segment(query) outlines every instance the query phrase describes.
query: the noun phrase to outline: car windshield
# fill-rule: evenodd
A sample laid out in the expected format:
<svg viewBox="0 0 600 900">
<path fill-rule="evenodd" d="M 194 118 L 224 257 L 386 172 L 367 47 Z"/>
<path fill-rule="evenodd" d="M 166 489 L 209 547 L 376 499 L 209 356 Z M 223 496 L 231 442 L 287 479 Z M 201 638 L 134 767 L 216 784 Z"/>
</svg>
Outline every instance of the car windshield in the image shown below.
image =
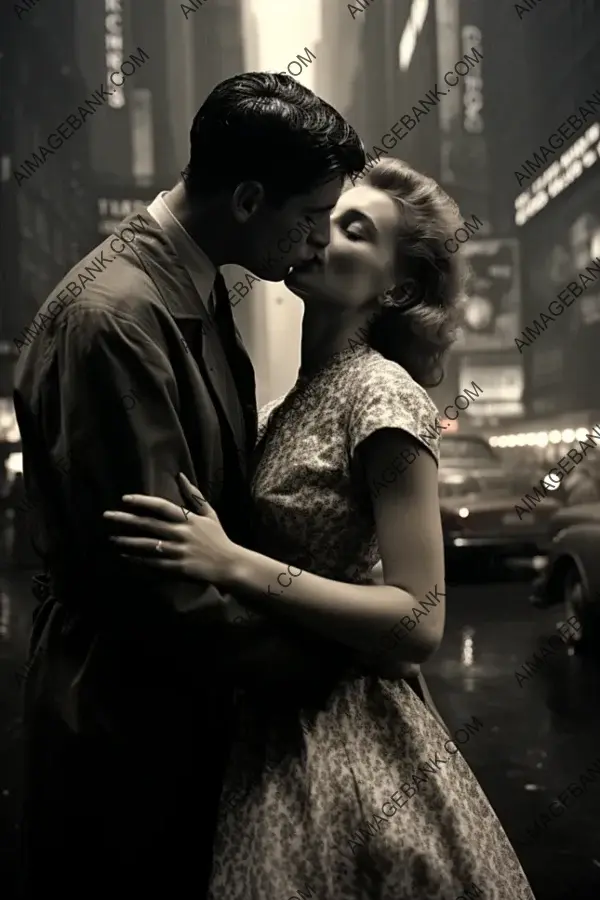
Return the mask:
<svg viewBox="0 0 600 900">
<path fill-rule="evenodd" d="M 467 476 L 463 479 L 453 478 L 440 478 L 439 483 L 439 495 L 440 499 L 448 499 L 461 497 L 466 494 L 477 493 L 480 491 L 480 483 L 475 479 Z"/>
<path fill-rule="evenodd" d="M 498 459 L 485 440 L 474 438 L 463 438 L 447 437 L 442 441 L 441 454 L 444 463 L 454 459 L 459 461 L 468 460 L 482 460 L 480 461 L 499 463 Z"/>
</svg>

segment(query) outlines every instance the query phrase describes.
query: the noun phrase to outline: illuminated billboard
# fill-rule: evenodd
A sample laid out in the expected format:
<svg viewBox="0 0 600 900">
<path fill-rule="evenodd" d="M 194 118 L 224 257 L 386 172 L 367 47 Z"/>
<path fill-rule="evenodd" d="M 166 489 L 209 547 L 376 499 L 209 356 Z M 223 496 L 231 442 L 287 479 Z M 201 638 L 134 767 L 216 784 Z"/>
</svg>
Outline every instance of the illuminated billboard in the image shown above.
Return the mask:
<svg viewBox="0 0 600 900">
<path fill-rule="evenodd" d="M 102 178 L 111 178 L 118 182 L 131 178 L 131 129 L 129 104 L 125 105 L 125 94 L 129 95 L 134 79 L 125 79 L 123 86 L 110 80 L 110 75 L 118 71 L 123 61 L 140 43 L 132 43 L 130 26 L 131 4 L 121 0 L 95 0 L 87 4 L 76 4 L 75 9 L 75 32 L 79 65 L 89 93 L 103 85 L 105 89 L 110 85 L 109 95 L 105 107 L 85 124 L 90 144 L 90 162 L 93 171 Z"/>
<path fill-rule="evenodd" d="M 486 352 L 514 349 L 514 338 L 520 329 L 521 315 L 521 299 L 518 243 L 513 239 L 472 239 L 462 247 L 462 252 L 468 260 L 471 270 L 471 279 L 468 292 L 463 302 L 462 323 L 454 348 L 466 352 Z"/>
<path fill-rule="evenodd" d="M 521 249 L 527 264 L 523 269 L 523 295 L 527 304 L 519 337 L 523 338 L 522 327 L 530 326 L 521 354 L 526 373 L 526 387 L 529 413 L 537 416 L 561 413 L 571 410 L 596 408 L 598 399 L 597 380 L 597 349 L 600 342 L 600 279 L 595 275 L 600 257 L 600 182 L 592 180 L 584 185 L 582 179 L 572 192 L 564 192 L 560 204 L 560 215 L 535 217 L 533 223 L 522 230 Z M 570 301 L 562 307 L 558 299 L 561 295 Z M 542 321 L 542 312 L 549 321 Z"/>
<path fill-rule="evenodd" d="M 515 200 L 515 225 L 523 226 L 547 206 L 568 187 L 577 181 L 600 160 L 600 123 L 596 122 L 592 125 L 563 152 L 561 156 L 544 169 L 527 189 L 518 195 Z M 527 160 L 523 168 L 526 174 L 530 174 L 530 168 L 541 168 L 539 154 L 533 154 L 534 160 Z"/>
<path fill-rule="evenodd" d="M 440 136 L 439 143 L 441 183 L 465 212 L 474 213 L 484 220 L 489 230 L 489 164 L 488 159 L 489 121 L 487 105 L 487 65 L 488 43 L 484 34 L 483 13 L 480 3 L 473 0 L 435 0 L 437 55 L 437 81 L 442 83 L 447 72 L 457 72 L 461 77 L 440 105 L 439 116 Z M 457 71 L 457 61 L 477 57 L 477 65 L 471 66 L 467 72 Z"/>
<path fill-rule="evenodd" d="M 104 28 L 105 61 L 106 73 L 106 84 L 111 83 L 111 74 L 119 71 L 124 60 L 123 53 L 123 35 L 122 0 L 104 0 L 105 7 Z M 125 106 L 125 93 L 122 86 L 114 90 L 109 98 L 108 103 L 112 108 L 119 109 Z"/>
</svg>

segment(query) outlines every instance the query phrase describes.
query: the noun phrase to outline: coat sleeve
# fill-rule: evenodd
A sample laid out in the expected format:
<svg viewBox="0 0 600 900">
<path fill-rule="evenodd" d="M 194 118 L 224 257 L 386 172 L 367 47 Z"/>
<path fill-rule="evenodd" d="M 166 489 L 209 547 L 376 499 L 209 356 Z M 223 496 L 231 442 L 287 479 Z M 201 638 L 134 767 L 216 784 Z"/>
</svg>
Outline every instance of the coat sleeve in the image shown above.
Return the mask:
<svg viewBox="0 0 600 900">
<path fill-rule="evenodd" d="M 67 554 L 82 586 L 92 578 L 91 590 L 81 590 L 81 603 L 89 597 L 90 611 L 107 631 L 145 642 L 154 658 L 166 654 L 188 673 L 201 673 L 207 663 L 211 671 L 232 674 L 248 671 L 258 677 L 274 663 L 300 674 L 307 656 L 298 645 L 296 655 L 279 627 L 267 621 L 239 626 L 226 615 L 227 597 L 214 585 L 159 579 L 155 571 L 131 566 L 121 559 L 108 540 L 108 529 L 102 517 L 103 510 L 122 507 L 121 496 L 126 493 L 151 494 L 181 503 L 175 477 L 180 470 L 202 489 L 205 474 L 195 470 L 178 412 L 180 398 L 170 362 L 162 348 L 135 321 L 124 314 L 100 308 L 78 309 L 76 316 L 67 317 L 57 341 L 57 369 L 61 374 L 58 394 L 61 428 L 56 455 L 68 461 L 62 472 L 61 502 L 65 504 L 66 520 L 76 524 L 70 548 L 62 548 L 61 557 Z"/>
<path fill-rule="evenodd" d="M 202 591 L 188 583 L 162 582 L 156 576 L 123 562 L 108 540 L 108 528 L 102 517 L 103 510 L 122 507 L 121 495 L 129 492 L 161 496 L 181 505 L 175 474 L 182 470 L 194 483 L 198 481 L 178 411 L 180 399 L 171 364 L 165 352 L 135 321 L 124 314 L 100 308 L 80 309 L 68 317 L 56 337 L 57 370 L 60 374 L 57 408 L 51 412 L 60 417 L 60 429 L 53 449 L 54 463 L 60 470 L 60 489 L 57 501 L 64 505 L 64 520 L 77 525 L 69 535 L 74 547 L 58 547 L 57 558 L 68 561 L 64 573 L 79 571 L 84 578 L 86 571 L 96 579 L 89 596 L 102 597 L 101 608 L 94 608 L 94 614 L 102 616 L 114 627 L 139 628 L 138 616 L 142 615 L 147 627 L 177 631 L 185 619 L 185 626 L 222 621 L 222 594 L 210 584 Z M 106 582 L 106 590 L 95 590 Z"/>
</svg>

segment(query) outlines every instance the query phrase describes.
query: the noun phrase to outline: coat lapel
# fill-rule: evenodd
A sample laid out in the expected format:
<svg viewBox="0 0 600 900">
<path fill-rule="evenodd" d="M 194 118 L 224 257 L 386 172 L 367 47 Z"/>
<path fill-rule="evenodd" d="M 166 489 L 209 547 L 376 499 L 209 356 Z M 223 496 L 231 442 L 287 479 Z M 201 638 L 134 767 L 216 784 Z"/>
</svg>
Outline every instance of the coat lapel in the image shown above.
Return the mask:
<svg viewBox="0 0 600 900">
<path fill-rule="evenodd" d="M 147 213 L 144 217 L 146 228 L 131 248 L 158 290 L 163 304 L 169 312 L 189 347 L 199 368 L 212 391 L 232 434 L 241 468 L 246 476 L 247 439 L 246 428 L 241 402 L 231 368 L 224 352 L 213 322 L 206 309 L 205 302 L 208 298 L 200 297 L 185 267 L 161 228 Z"/>
<path fill-rule="evenodd" d="M 242 339 L 239 330 L 235 324 L 235 332 L 240 362 L 240 379 L 241 383 L 239 386 L 245 418 L 248 443 L 248 454 L 252 453 L 256 444 L 258 428 L 255 371 Z"/>
<path fill-rule="evenodd" d="M 199 350 L 196 355 L 196 359 L 206 379 L 211 385 L 231 429 L 240 463 L 246 475 L 247 441 L 246 424 L 240 396 L 229 362 L 224 351 L 213 321 L 202 305 L 201 314 L 201 322 L 196 333 Z"/>
</svg>

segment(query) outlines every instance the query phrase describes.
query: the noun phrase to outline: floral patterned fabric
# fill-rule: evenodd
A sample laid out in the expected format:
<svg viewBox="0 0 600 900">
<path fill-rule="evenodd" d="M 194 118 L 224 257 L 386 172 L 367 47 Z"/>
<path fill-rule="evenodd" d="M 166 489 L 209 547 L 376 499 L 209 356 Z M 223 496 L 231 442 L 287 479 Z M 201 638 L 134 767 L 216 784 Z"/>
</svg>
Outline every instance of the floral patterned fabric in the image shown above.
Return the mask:
<svg viewBox="0 0 600 900">
<path fill-rule="evenodd" d="M 345 670 L 329 683 L 300 695 L 260 695 L 242 687 L 238 692 L 236 730 L 220 807 L 209 900 L 424 900 L 455 900 L 461 896 L 503 900 L 534 900 L 517 858 L 482 789 L 461 754 L 459 745 L 485 731 L 486 722 L 460 729 L 451 738 L 405 681 L 393 681 Z M 378 556 L 369 490 L 355 461 L 355 450 L 366 437 L 381 428 L 398 428 L 415 436 L 421 451 L 439 458 L 438 412 L 426 392 L 400 367 L 369 348 L 362 347 L 340 355 L 311 379 L 300 379 L 287 395 L 262 409 L 253 492 L 260 518 L 260 549 L 285 563 L 337 580 L 365 583 Z"/>
</svg>

